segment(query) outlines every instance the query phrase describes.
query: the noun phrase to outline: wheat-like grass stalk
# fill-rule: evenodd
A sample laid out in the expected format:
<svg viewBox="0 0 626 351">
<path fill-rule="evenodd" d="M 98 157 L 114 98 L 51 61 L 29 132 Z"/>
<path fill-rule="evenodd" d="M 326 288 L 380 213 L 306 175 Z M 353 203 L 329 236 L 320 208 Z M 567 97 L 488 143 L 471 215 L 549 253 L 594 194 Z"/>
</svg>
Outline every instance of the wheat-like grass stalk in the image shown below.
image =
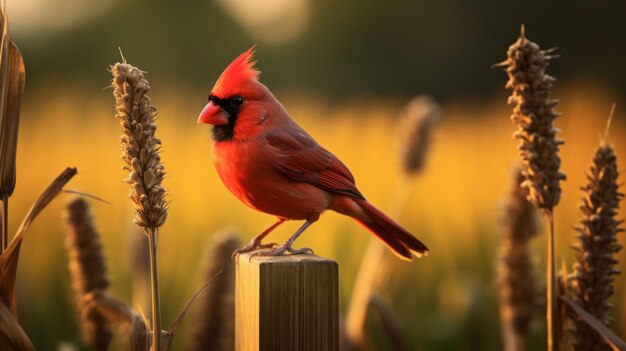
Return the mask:
<svg viewBox="0 0 626 351">
<path fill-rule="evenodd" d="M 160 301 L 156 253 L 158 230 L 166 220 L 167 212 L 165 197 L 165 190 L 161 185 L 164 175 L 164 168 L 160 159 L 160 140 L 155 137 L 156 126 L 155 122 L 157 111 L 152 104 L 148 95 L 150 87 L 142 72 L 137 68 L 125 63 L 117 63 L 112 67 L 114 95 L 116 100 L 116 116 L 119 120 L 122 128 L 121 145 L 124 169 L 130 172 L 127 182 L 132 186 L 129 196 L 134 204 L 135 210 L 134 222 L 143 229 L 149 239 L 152 300 L 152 323 L 154 335 L 153 350 L 162 351 L 161 341 Z"/>
<path fill-rule="evenodd" d="M 93 222 L 88 203 L 85 199 L 80 197 L 71 201 L 66 207 L 65 218 L 67 229 L 67 235 L 66 245 L 69 256 L 69 266 L 73 284 L 72 284 L 75 300 L 81 312 L 81 326 L 85 342 L 94 350 L 107 350 L 112 338 L 112 332 L 108 320 L 95 309 L 85 311 L 85 295 L 98 291 L 105 291 L 110 284 L 107 275 L 106 265 L 99 236 Z"/>
<path fill-rule="evenodd" d="M 394 208 L 389 212 L 398 216 L 404 211 L 411 194 L 411 186 L 409 178 L 420 173 L 423 169 L 435 126 L 440 117 L 441 109 L 434 99 L 429 96 L 418 96 L 411 100 L 406 106 L 400 118 L 398 138 L 400 142 L 400 159 L 405 177 L 399 183 Z M 371 296 L 375 294 L 389 269 L 389 264 L 385 262 L 386 249 L 377 238 L 371 238 L 361 261 L 355 282 L 343 330 L 346 345 L 354 349 L 364 347 L 366 331 L 365 324 Z"/>
<path fill-rule="evenodd" d="M 535 43 L 527 39 L 523 27 L 520 38 L 509 47 L 507 54 L 508 58 L 502 65 L 507 66 L 506 71 L 509 79 L 505 87 L 513 91 L 507 102 L 514 108 L 511 118 L 519 128 L 514 135 L 519 141 L 518 149 L 522 158 L 523 170 L 525 181 L 523 185 L 529 189 L 529 200 L 539 208 L 550 212 L 559 202 L 561 193 L 560 182 L 565 179 L 565 174 L 559 171 L 561 162 L 558 154 L 559 148 L 564 142 L 556 138 L 557 129 L 553 126 L 553 122 L 560 115 L 554 109 L 559 101 L 551 98 L 551 92 L 555 79 L 544 72 L 554 57 L 554 50 L 543 50 Z"/>
<path fill-rule="evenodd" d="M 25 68 L 21 52 L 10 37 L 8 19 L 5 5 L 0 12 L 0 26 L 2 26 L 2 37 L 0 41 L 0 199 L 3 203 L 2 220 L 2 228 L 0 238 L 0 253 L 7 248 L 9 240 L 8 226 L 9 198 L 12 194 L 16 184 L 16 155 L 21 103 L 25 84 Z"/>
<path fill-rule="evenodd" d="M 405 174 L 410 175 L 415 174 L 422 170 L 425 164 L 426 159 L 431 141 L 434 127 L 441 115 L 441 109 L 431 96 L 418 96 L 410 101 L 406 107 L 400 123 L 401 133 L 401 157 Z"/>
<path fill-rule="evenodd" d="M 529 191 L 529 200 L 543 211 L 549 226 L 546 249 L 547 254 L 546 265 L 546 315 L 548 331 L 548 350 L 559 350 L 557 325 L 556 278 L 554 238 L 554 222 L 553 209 L 559 203 L 561 193 L 560 182 L 566 178 L 560 170 L 559 146 L 564 142 L 556 138 L 557 129 L 553 126 L 553 122 L 559 115 L 554 109 L 559 102 L 551 98 L 551 91 L 555 79 L 544 72 L 554 56 L 552 50 L 543 50 L 536 44 L 528 40 L 522 27 L 520 38 L 508 48 L 507 59 L 499 65 L 505 67 L 509 79 L 505 87 L 513 91 L 507 102 L 514 107 L 511 119 L 519 126 L 515 136 L 519 141 L 518 148 L 520 152 L 525 180 L 523 184 Z"/>
<path fill-rule="evenodd" d="M 166 219 L 167 213 L 165 198 L 165 190 L 161 184 L 164 177 L 164 169 L 160 157 L 161 141 L 155 137 L 157 111 L 147 94 L 150 92 L 150 87 L 142 72 L 137 68 L 125 63 L 118 63 L 112 66 L 114 95 L 116 99 L 116 116 L 119 120 L 122 128 L 121 144 L 122 154 L 121 158 L 124 162 L 124 169 L 131 173 L 125 181 L 132 187 L 129 196 L 135 206 L 135 215 L 134 222 L 145 230 L 154 230 L 162 226 Z"/>
<path fill-rule="evenodd" d="M 536 304 L 536 280 L 534 275 L 530 249 L 530 240 L 537 235 L 538 230 L 537 215 L 537 209 L 527 200 L 528 190 L 520 185 L 525 180 L 520 169 L 516 169 L 513 185 L 506 205 L 500 244 L 500 255 L 498 263 L 500 313 L 502 322 L 505 350 L 510 351 L 520 351 L 525 350 L 525 340 Z"/>
<path fill-rule="evenodd" d="M 236 235 L 228 234 L 220 237 L 206 262 L 207 262 L 204 272 L 205 281 L 209 282 L 207 286 L 199 296 L 200 304 L 195 313 L 195 321 L 186 348 L 190 351 L 214 351 L 232 349 L 234 345 L 234 291 L 235 269 L 234 262 L 231 258 L 232 252 L 240 247 L 240 241 Z"/>
<path fill-rule="evenodd" d="M 570 277 L 573 301 L 583 308 L 607 327 L 611 326 L 612 320 L 607 314 L 614 306 L 608 301 L 614 292 L 614 276 L 620 272 L 616 269 L 617 262 L 615 255 L 621 248 L 617 241 L 617 233 L 624 231 L 618 226 L 622 222 L 616 219 L 620 201 L 623 196 L 618 189 L 618 170 L 616 154 L 612 146 L 605 139 L 597 149 L 594 158 L 587 175 L 587 182 L 582 188 L 584 195 L 580 206 L 581 216 L 579 224 L 575 227 L 578 233 L 577 242 L 572 245 L 575 252 L 576 261 L 573 267 L 573 273 Z M 577 315 L 572 315 L 575 328 L 573 335 L 573 348 L 577 351 L 583 351 L 610 350 L 611 348 L 595 330 Z"/>
</svg>

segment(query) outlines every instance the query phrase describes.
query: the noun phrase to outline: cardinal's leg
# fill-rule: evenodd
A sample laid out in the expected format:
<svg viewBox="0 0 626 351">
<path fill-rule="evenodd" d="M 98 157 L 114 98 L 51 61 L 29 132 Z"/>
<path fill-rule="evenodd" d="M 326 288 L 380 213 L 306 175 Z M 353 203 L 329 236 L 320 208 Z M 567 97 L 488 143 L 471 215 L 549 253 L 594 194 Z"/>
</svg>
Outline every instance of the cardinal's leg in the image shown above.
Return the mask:
<svg viewBox="0 0 626 351">
<path fill-rule="evenodd" d="M 277 243 L 262 244 L 261 241 L 272 231 L 286 220 L 285 218 L 279 218 L 276 222 L 269 227 L 260 234 L 253 238 L 249 243 L 249 244 L 242 248 L 235 250 L 232 255 L 233 259 L 237 254 L 253 251 L 257 249 L 270 248 L 277 246 Z"/>
<path fill-rule="evenodd" d="M 258 256 L 278 256 L 282 255 L 287 252 L 294 254 L 298 254 L 313 253 L 313 251 L 309 248 L 293 249 L 292 245 L 297 238 L 315 221 L 312 220 L 307 220 L 286 242 L 279 246 L 271 250 L 258 252 Z"/>
</svg>

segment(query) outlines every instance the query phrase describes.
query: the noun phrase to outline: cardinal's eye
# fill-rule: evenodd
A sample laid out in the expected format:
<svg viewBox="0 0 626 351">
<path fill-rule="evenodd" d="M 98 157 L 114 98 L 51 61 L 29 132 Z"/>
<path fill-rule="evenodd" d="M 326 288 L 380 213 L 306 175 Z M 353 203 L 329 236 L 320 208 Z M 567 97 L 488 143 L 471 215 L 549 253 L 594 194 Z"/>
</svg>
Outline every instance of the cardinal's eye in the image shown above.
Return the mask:
<svg viewBox="0 0 626 351">
<path fill-rule="evenodd" d="M 244 100 L 244 98 L 240 96 L 235 96 L 230 99 L 230 103 L 234 106 L 239 106 L 243 104 Z"/>
</svg>

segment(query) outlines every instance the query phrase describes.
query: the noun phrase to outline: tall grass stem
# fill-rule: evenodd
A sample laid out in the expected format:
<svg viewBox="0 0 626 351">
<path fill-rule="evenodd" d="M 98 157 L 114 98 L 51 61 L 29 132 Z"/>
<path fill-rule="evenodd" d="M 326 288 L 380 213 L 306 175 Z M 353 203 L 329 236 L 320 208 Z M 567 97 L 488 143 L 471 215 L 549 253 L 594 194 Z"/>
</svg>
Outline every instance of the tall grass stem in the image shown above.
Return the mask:
<svg viewBox="0 0 626 351">
<path fill-rule="evenodd" d="M 157 263 L 157 246 L 158 228 L 152 228 L 147 230 L 148 239 L 149 243 L 150 261 L 151 285 L 152 301 L 152 322 L 153 336 L 152 351 L 161 351 L 161 327 L 160 304 L 160 296 Z"/>
<path fill-rule="evenodd" d="M 8 194 L 4 194 L 2 200 L 2 231 L 1 248 L 0 253 L 4 252 L 4 251 L 8 246 L 8 239 L 9 235 L 8 230 L 8 225 L 9 219 L 8 221 L 9 205 L 8 201 L 9 197 Z"/>
<path fill-rule="evenodd" d="M 556 279 L 555 241 L 554 219 L 553 210 L 544 210 L 546 221 L 549 225 L 549 232 L 547 236 L 547 251 L 546 274 L 546 310 L 548 350 L 560 350 L 558 337 L 559 333 L 556 329 L 559 324 L 557 320 L 558 317 L 556 289 L 557 284 Z"/>
<path fill-rule="evenodd" d="M 346 333 L 350 347 L 357 348 L 363 348 L 365 344 L 366 327 L 365 327 L 369 302 L 372 295 L 374 295 L 379 288 L 390 271 L 390 264 L 386 256 L 387 248 L 381 243 L 379 239 L 373 237 L 369 239 L 368 245 L 360 265 L 355 282 L 350 303 L 346 317 Z M 412 193 L 413 188 L 408 180 L 405 176 L 398 184 L 395 194 L 395 200 L 389 213 L 392 217 L 399 218 L 406 208 Z"/>
</svg>

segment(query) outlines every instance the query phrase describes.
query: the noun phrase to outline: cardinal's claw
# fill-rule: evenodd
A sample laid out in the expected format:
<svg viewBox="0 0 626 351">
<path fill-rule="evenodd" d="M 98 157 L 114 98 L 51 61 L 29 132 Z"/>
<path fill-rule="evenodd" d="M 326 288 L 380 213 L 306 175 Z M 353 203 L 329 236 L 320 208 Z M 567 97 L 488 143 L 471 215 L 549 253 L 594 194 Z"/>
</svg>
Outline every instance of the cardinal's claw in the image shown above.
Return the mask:
<svg viewBox="0 0 626 351">
<path fill-rule="evenodd" d="M 313 250 L 311 248 L 305 247 L 299 249 L 295 249 L 291 247 L 288 247 L 287 250 L 289 252 L 292 254 L 314 254 Z"/>
<path fill-rule="evenodd" d="M 288 245 L 283 244 L 283 245 L 277 247 L 271 250 L 265 251 L 260 251 L 253 254 L 253 256 L 274 257 L 283 255 L 288 252 L 292 254 L 312 254 L 313 250 L 309 248 L 294 249 L 294 248 Z"/>
<path fill-rule="evenodd" d="M 231 257 L 234 261 L 238 254 L 250 252 L 259 249 L 265 249 L 277 247 L 278 245 L 277 243 L 273 242 L 265 244 L 262 244 L 261 241 L 256 238 L 253 238 L 250 242 L 249 244 L 242 248 L 236 250 L 232 253 Z M 256 254 L 254 254 L 250 256 L 254 256 Z"/>
</svg>

